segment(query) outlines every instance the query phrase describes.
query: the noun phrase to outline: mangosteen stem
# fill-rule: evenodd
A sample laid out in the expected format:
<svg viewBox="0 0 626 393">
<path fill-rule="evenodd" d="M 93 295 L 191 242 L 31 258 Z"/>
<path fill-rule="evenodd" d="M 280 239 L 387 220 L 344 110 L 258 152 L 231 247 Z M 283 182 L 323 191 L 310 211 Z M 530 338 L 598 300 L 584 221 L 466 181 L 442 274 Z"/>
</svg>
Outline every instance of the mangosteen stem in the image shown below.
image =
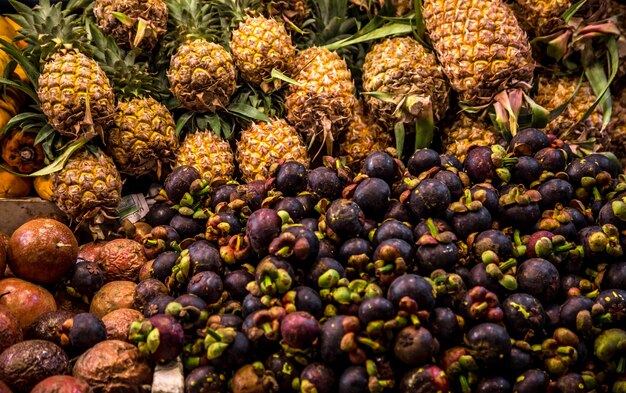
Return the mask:
<svg viewBox="0 0 626 393">
<path fill-rule="evenodd" d="M 461 375 L 460 377 L 459 375 L 459 381 L 463 393 L 471 393 L 471 388 L 468 381 L 466 376 L 465 375 Z"/>
<path fill-rule="evenodd" d="M 620 357 L 618 361 L 616 370 L 617 374 L 623 374 L 626 370 L 626 357 L 622 356 L 623 357 Z"/>
<path fill-rule="evenodd" d="M 432 218 L 428 218 L 428 219 L 426 222 L 427 227 L 433 237 L 437 236 L 439 233 L 439 232 Z"/>
</svg>

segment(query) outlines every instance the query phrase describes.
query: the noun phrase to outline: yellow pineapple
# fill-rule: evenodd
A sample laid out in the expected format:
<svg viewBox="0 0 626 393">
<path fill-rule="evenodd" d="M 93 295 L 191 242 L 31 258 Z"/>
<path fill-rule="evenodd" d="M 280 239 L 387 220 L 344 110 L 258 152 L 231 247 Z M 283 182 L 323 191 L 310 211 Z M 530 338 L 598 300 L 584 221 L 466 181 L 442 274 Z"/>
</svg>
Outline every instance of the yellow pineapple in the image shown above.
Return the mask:
<svg viewBox="0 0 626 393">
<path fill-rule="evenodd" d="M 425 116 L 425 112 L 432 108 L 432 115 L 434 122 L 442 119 L 449 106 L 449 85 L 435 56 L 414 39 L 410 37 L 397 37 L 384 40 L 372 46 L 366 55 L 363 67 L 363 87 L 366 92 L 384 93 L 387 97 L 386 101 L 374 95 L 366 95 L 365 100 L 374 117 L 380 120 L 391 130 L 397 122 L 412 126 Z"/>
<path fill-rule="evenodd" d="M 202 3 L 198 0 L 166 0 L 171 18 L 178 29 L 170 34 L 174 37 L 172 43 L 176 44 L 180 43 L 171 57 L 167 73 L 171 91 L 183 108 L 200 112 L 213 112 L 227 107 L 236 89 L 236 69 L 231 55 L 224 47 L 213 41 L 212 31 L 206 26 L 215 20 L 211 17 L 210 3 Z"/>
<path fill-rule="evenodd" d="M 499 92 L 519 88 L 528 89 L 532 81 L 534 68 L 530 44 L 526 34 L 521 28 L 512 12 L 501 0 L 433 0 L 424 2 L 423 14 L 427 30 L 445 74 L 448 78 L 452 87 L 458 94 L 460 102 L 472 106 L 488 105 Z"/>
<path fill-rule="evenodd" d="M 332 146 L 346 130 L 351 120 L 356 99 L 354 95 L 354 84 L 349 71 L 344 60 L 334 52 L 321 47 L 312 47 L 302 51 L 297 54 L 294 66 L 294 78 L 297 83 L 290 86 L 285 103 L 285 107 L 287 114 L 287 121 L 297 129 L 305 138 L 305 142 L 315 150 L 313 155 L 317 156 L 325 144 L 327 154 L 332 154 Z"/>
<path fill-rule="evenodd" d="M 445 154 L 457 156 L 456 157 L 463 162 L 468 151 L 472 146 L 489 146 L 498 142 L 498 134 L 492 124 L 464 113 L 460 113 L 452 124 L 442 130 L 442 142 Z"/>
<path fill-rule="evenodd" d="M 364 102 L 359 100 L 355 108 L 353 118 L 340 141 L 340 155 L 346 159 L 346 164 L 355 170 L 359 171 L 364 159 L 372 152 L 379 151 L 384 151 L 392 147 L 393 143 L 393 139 L 390 133 L 381 126 L 371 115 L 365 113 L 365 106 Z"/>
<path fill-rule="evenodd" d="M 306 146 L 298 132 L 283 119 L 277 119 L 267 123 L 252 123 L 248 128 L 241 132 L 240 139 L 237 145 L 237 161 L 244 181 L 249 182 L 255 180 L 267 180 L 281 161 L 294 160 L 300 162 L 308 168 L 309 162 Z"/>
<path fill-rule="evenodd" d="M 97 237 L 103 238 L 103 235 L 97 227 L 108 219 L 115 219 L 117 208 L 121 200 L 122 184 L 121 178 L 111 158 L 100 151 L 95 155 L 86 149 L 82 149 L 75 153 L 65 164 L 62 170 L 52 175 L 53 199 L 60 210 L 67 214 L 72 220 L 78 223 L 89 223 Z"/>
<path fill-rule="evenodd" d="M 234 158 L 232 150 L 228 142 L 227 142 L 210 130 L 206 130 L 189 133 L 181 144 L 177 152 L 176 157 L 175 167 L 186 165 L 195 167 L 200 173 L 208 182 L 219 179 L 232 179 L 234 172 Z"/>
<path fill-rule="evenodd" d="M 255 85 L 261 86 L 265 92 L 280 87 L 280 81 L 275 79 L 272 87 L 264 81 L 271 78 L 271 73 L 273 69 L 286 73 L 295 55 L 295 49 L 283 23 L 271 18 L 267 18 L 263 16 L 251 17 L 247 16 L 240 22 L 238 27 L 232 31 L 230 47 L 235 64 L 243 79 Z"/>
<path fill-rule="evenodd" d="M 602 128 L 603 118 L 598 106 L 587 118 L 572 129 L 582 118 L 591 105 L 595 102 L 596 97 L 588 82 L 584 81 L 576 94 L 562 113 L 548 124 L 544 131 L 553 134 L 564 140 L 581 142 L 595 137 L 597 143 L 596 148 L 602 149 L 607 148 L 610 142 L 608 132 Z M 551 111 L 563 104 L 573 95 L 579 82 L 579 77 L 575 76 L 539 76 L 537 94 L 534 98 L 536 102 Z"/>
<path fill-rule="evenodd" d="M 153 48 L 166 31 L 168 12 L 167 6 L 163 0 L 96 0 L 93 9 L 99 27 L 107 34 L 113 36 L 118 44 L 125 48 L 132 48 L 141 47 L 147 49 Z"/>
<path fill-rule="evenodd" d="M 553 32 L 556 28 L 563 27 L 565 23 L 562 17 L 563 13 L 572 5 L 570 0 L 512 0 L 511 7 L 521 26 L 535 36 L 542 36 Z"/>
</svg>

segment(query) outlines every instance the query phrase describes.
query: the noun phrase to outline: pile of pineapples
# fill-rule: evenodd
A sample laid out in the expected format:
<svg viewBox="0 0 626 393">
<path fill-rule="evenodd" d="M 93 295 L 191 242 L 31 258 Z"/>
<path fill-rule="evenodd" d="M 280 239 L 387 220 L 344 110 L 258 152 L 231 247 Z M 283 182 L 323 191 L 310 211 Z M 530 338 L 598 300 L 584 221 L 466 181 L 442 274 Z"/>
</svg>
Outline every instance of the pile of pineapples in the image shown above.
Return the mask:
<svg viewBox="0 0 626 393">
<path fill-rule="evenodd" d="M 463 159 L 470 146 L 504 143 L 521 127 L 537 125 L 560 138 L 575 142 L 581 152 L 600 149 L 613 151 L 620 159 L 626 158 L 626 99 L 621 83 L 624 45 L 624 5 L 612 0 L 575 3 L 565 0 L 421 0 L 308 0 L 72 0 L 64 6 L 43 0 L 33 9 L 11 0 L 16 12 L 10 17 L 21 27 L 14 43 L 3 40 L 1 47 L 28 76 L 28 82 L 2 79 L 6 87 L 17 88 L 30 100 L 30 106 L 7 122 L 2 132 L 9 139 L 12 129 L 32 134 L 31 143 L 45 153 L 32 175 L 51 174 L 54 202 L 75 222 L 96 225 L 115 217 L 124 182 L 144 175 L 160 179 L 175 166 L 194 165 L 208 182 L 267 180 L 281 160 L 296 160 L 308 166 L 318 164 L 323 155 L 339 156 L 356 170 L 365 156 L 375 150 L 395 151 L 400 157 L 416 147 L 432 146 Z"/>
</svg>

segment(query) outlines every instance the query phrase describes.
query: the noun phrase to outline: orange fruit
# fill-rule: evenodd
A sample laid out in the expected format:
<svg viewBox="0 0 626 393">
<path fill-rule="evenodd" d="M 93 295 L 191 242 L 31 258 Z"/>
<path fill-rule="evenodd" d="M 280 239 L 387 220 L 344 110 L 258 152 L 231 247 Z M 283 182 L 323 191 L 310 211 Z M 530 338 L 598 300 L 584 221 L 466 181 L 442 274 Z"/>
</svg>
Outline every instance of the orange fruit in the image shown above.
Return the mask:
<svg viewBox="0 0 626 393">
<path fill-rule="evenodd" d="M 0 165 L 0 198 L 14 198 L 25 197 L 29 195 L 32 188 L 32 180 L 27 177 L 20 177 L 6 171 Z"/>
<path fill-rule="evenodd" d="M 45 200 L 51 201 L 53 196 L 52 182 L 50 174 L 49 175 L 41 176 L 34 177 L 33 184 L 34 188 L 36 192 L 39 197 Z"/>
</svg>

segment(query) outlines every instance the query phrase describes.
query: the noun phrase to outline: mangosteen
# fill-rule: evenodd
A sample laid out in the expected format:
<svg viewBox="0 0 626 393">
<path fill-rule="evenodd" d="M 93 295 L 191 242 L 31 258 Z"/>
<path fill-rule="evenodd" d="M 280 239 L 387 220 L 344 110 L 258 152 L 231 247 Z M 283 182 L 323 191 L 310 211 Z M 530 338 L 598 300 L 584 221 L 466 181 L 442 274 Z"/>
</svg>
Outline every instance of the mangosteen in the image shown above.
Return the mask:
<svg viewBox="0 0 626 393">
<path fill-rule="evenodd" d="M 193 238 L 199 234 L 204 233 L 205 229 L 203 225 L 197 220 L 191 217 L 185 216 L 177 212 L 172 218 L 169 223 L 169 226 L 171 226 L 181 238 L 185 239 L 188 238 Z"/>
<path fill-rule="evenodd" d="M 604 204 L 600 210 L 598 216 L 598 223 L 601 225 L 610 224 L 615 226 L 618 230 L 622 231 L 626 230 L 626 197 L 622 197 L 622 198 L 610 201 Z"/>
<path fill-rule="evenodd" d="M 79 313 L 64 321 L 61 327 L 61 343 L 68 346 L 71 352 L 79 354 L 92 347 L 96 344 L 106 339 L 106 328 L 102 320 L 92 313 Z"/>
<path fill-rule="evenodd" d="M 224 288 L 229 294 L 231 298 L 238 300 L 242 300 L 249 293 L 246 287 L 249 282 L 254 281 L 254 275 L 246 270 L 242 269 L 239 269 L 226 273 L 223 279 L 223 284 Z"/>
<path fill-rule="evenodd" d="M 374 233 L 372 238 L 372 242 L 377 245 L 381 243 L 382 241 L 394 238 L 403 240 L 409 243 L 414 243 L 414 238 L 413 233 L 411 229 L 407 224 L 396 219 L 387 219 L 376 229 Z"/>
<path fill-rule="evenodd" d="M 161 295 L 168 295 L 169 292 L 166 286 L 160 281 L 154 278 L 149 278 L 138 283 L 135 289 L 135 305 L 141 310 L 154 298 Z"/>
<path fill-rule="evenodd" d="M 183 345 L 184 333 L 182 325 L 171 315 L 163 314 L 156 314 L 148 319 L 141 321 L 136 321 L 131 324 L 129 331 L 129 340 L 138 344 L 139 352 L 150 359 L 162 364 L 168 363 L 178 357 L 182 351 Z"/>
<path fill-rule="evenodd" d="M 527 340 L 533 337 L 540 337 L 545 334 L 546 316 L 542 305 L 537 299 L 530 295 L 525 293 L 514 293 L 505 299 L 502 306 L 508 330 L 512 337 L 523 340 Z"/>
<path fill-rule="evenodd" d="M 341 238 L 347 239 L 360 236 L 364 233 L 364 215 L 359 205 L 352 201 L 345 199 L 337 199 L 330 205 L 326 212 L 325 219 L 326 224 L 335 234 Z"/>
<path fill-rule="evenodd" d="M 601 170 L 608 172 L 613 178 L 617 178 L 619 174 L 624 173 L 622 166 L 620 162 L 613 153 L 609 152 L 599 152 L 595 153 L 591 153 L 584 158 L 593 162 L 601 168 Z"/>
<path fill-rule="evenodd" d="M 335 391 L 336 387 L 336 382 L 335 373 L 326 363 L 316 362 L 308 365 L 303 369 L 300 375 L 300 388 L 303 393 L 308 391 L 320 393 L 331 393 Z"/>
<path fill-rule="evenodd" d="M 185 393 L 195 393 L 222 392 L 227 391 L 227 378 L 225 373 L 212 366 L 203 366 L 194 369 L 185 377 Z"/>
<path fill-rule="evenodd" d="M 166 278 L 170 276 L 172 272 L 172 268 L 175 266 L 180 254 L 174 251 L 165 251 L 158 255 L 155 259 L 152 265 L 151 270 L 151 275 L 156 279 L 162 282 L 165 282 Z"/>
<path fill-rule="evenodd" d="M 387 205 L 391 194 L 391 190 L 387 182 L 379 178 L 370 177 L 365 179 L 358 184 L 355 189 L 352 198 L 353 202 L 356 203 L 367 217 L 380 218 L 384 215 L 385 211 L 381 207 Z"/>
<path fill-rule="evenodd" d="M 463 336 L 463 329 L 461 325 L 463 319 L 455 314 L 449 307 L 438 307 L 433 309 L 429 316 L 428 325 L 430 330 L 433 335 L 443 347 L 449 347 L 460 344 Z"/>
<path fill-rule="evenodd" d="M 542 149 L 535 154 L 535 158 L 539 163 L 544 171 L 547 171 L 553 173 L 557 173 L 563 171 L 566 167 L 569 157 L 565 150 L 559 148 L 553 147 L 548 147 L 543 149 Z"/>
<path fill-rule="evenodd" d="M 592 160 L 578 158 L 569 163 L 565 170 L 569 178 L 569 180 L 573 185 L 578 186 L 582 185 L 583 178 L 590 178 L 595 179 L 596 176 L 601 172 L 601 168 Z"/>
<path fill-rule="evenodd" d="M 456 235 L 461 241 L 465 241 L 470 234 L 486 230 L 491 227 L 492 219 L 490 212 L 484 207 L 480 201 L 473 200 L 469 189 L 462 198 L 457 202 L 451 203 L 448 209 L 448 219 Z"/>
<path fill-rule="evenodd" d="M 344 370 L 339 380 L 338 393 L 369 393 L 370 391 L 368 384 L 369 380 L 369 376 L 365 367 L 359 366 L 350 366 Z"/>
<path fill-rule="evenodd" d="M 202 271 L 192 276 L 188 284 L 186 293 L 198 296 L 209 304 L 214 304 L 222 298 L 223 290 L 223 283 L 221 278 L 217 273 L 210 271 Z"/>
<path fill-rule="evenodd" d="M 498 184 L 502 181 L 506 181 L 510 180 L 510 174 L 507 168 L 516 164 L 516 158 L 506 158 L 506 152 L 502 146 L 496 145 L 491 146 L 472 146 L 469 150 L 463 164 L 465 171 L 473 183 L 478 183 L 489 182 L 494 184 Z"/>
<path fill-rule="evenodd" d="M 289 391 L 293 390 L 294 381 L 299 377 L 302 366 L 282 351 L 280 351 L 269 356 L 265 361 L 264 365 L 266 369 L 272 373 L 281 390 L 279 391 Z"/>
<path fill-rule="evenodd" d="M 393 304 L 396 309 L 400 309 L 402 307 L 402 303 L 407 299 L 416 303 L 419 310 L 432 310 L 435 305 L 435 293 L 431 284 L 421 276 L 413 274 L 405 274 L 395 279 L 390 285 L 387 292 L 387 297 Z"/>
<path fill-rule="evenodd" d="M 541 165 L 536 158 L 529 156 L 523 156 L 518 158 L 517 162 L 512 169 L 511 174 L 511 181 L 515 183 L 519 183 L 525 186 L 530 188 L 531 184 L 539 179 L 542 173 L 542 169 Z"/>
<path fill-rule="evenodd" d="M 305 218 L 305 209 L 301 202 L 297 198 L 293 197 L 282 197 L 276 204 L 273 209 L 280 213 L 278 215 L 286 214 L 292 221 L 297 222 Z"/>
<path fill-rule="evenodd" d="M 527 190 L 521 185 L 511 188 L 509 192 L 502 194 L 499 199 L 500 210 L 498 215 L 502 225 L 511 226 L 522 231 L 526 231 L 534 227 L 541 217 L 541 210 L 539 204 L 542 198 L 540 193 L 536 190 Z"/>
<path fill-rule="evenodd" d="M 262 303 L 259 297 L 255 296 L 251 293 L 247 294 L 242 301 L 241 308 L 242 316 L 245 318 L 256 311 L 268 308 L 264 303 Z"/>
<path fill-rule="evenodd" d="M 255 283 L 262 294 L 271 296 L 286 293 L 291 287 L 294 281 L 295 275 L 293 268 L 287 261 L 279 257 L 272 256 L 268 256 L 259 262 L 255 270 Z"/>
<path fill-rule="evenodd" d="M 411 193 L 409 199 L 408 204 L 412 211 L 416 216 L 421 218 L 432 217 L 438 217 L 444 215 L 451 201 L 451 197 L 450 192 L 447 186 L 439 180 L 431 179 L 423 179 Z"/>
<path fill-rule="evenodd" d="M 544 304 L 549 303 L 556 299 L 559 292 L 560 284 L 560 276 L 558 270 L 553 264 L 546 260 L 541 258 L 530 258 L 519 265 L 517 271 L 517 279 L 519 290 L 533 296 Z"/>
<path fill-rule="evenodd" d="M 439 180 L 447 186 L 450 192 L 452 200 L 457 200 L 463 195 L 465 187 L 460 177 L 455 173 L 449 170 L 441 170 L 436 173 L 433 177 L 433 179 Z"/>
<path fill-rule="evenodd" d="M 175 204 L 179 203 L 186 193 L 190 191 L 191 184 L 195 181 L 201 179 L 201 174 L 196 168 L 191 166 L 182 165 L 173 169 L 173 170 L 166 178 L 164 185 L 165 190 L 169 200 Z"/>
<path fill-rule="evenodd" d="M 439 350 L 439 344 L 428 329 L 421 327 L 407 326 L 397 333 L 393 349 L 395 356 L 406 365 L 413 367 L 421 366 L 431 362 L 432 358 Z"/>
<path fill-rule="evenodd" d="M 381 296 L 372 296 L 374 297 L 369 297 L 363 300 L 359 306 L 358 311 L 358 317 L 361 323 L 362 323 L 366 326 L 372 322 L 379 321 L 388 321 L 394 318 L 395 312 L 392 303 L 387 299 Z"/>
<path fill-rule="evenodd" d="M 560 312 L 559 319 L 560 325 L 574 331 L 578 331 L 578 323 L 580 317 L 581 322 L 585 317 L 584 313 L 591 317 L 591 313 L 594 301 L 584 296 L 575 296 L 567 299 L 560 307 Z"/>
<path fill-rule="evenodd" d="M 327 198 L 331 200 L 337 198 L 341 193 L 343 186 L 342 182 L 335 171 L 329 168 L 321 166 L 310 171 L 307 176 L 308 188 L 310 191 L 318 195 L 322 198 Z"/>
<path fill-rule="evenodd" d="M 565 180 L 556 178 L 545 181 L 537 187 L 537 191 L 541 194 L 540 206 L 544 209 L 554 208 L 557 204 L 566 205 L 571 201 L 574 196 L 574 189 L 571 183 Z"/>
<path fill-rule="evenodd" d="M 310 348 L 318 338 L 320 331 L 319 323 L 314 316 L 304 311 L 296 311 L 286 315 L 281 322 L 280 326 L 280 330 L 282 338 L 282 342 L 290 348 L 303 349 Z"/>
<path fill-rule="evenodd" d="M 603 276 L 601 286 L 602 289 L 617 289 L 626 290 L 626 262 L 617 262 L 608 265 L 607 269 L 603 272 Z"/>
<path fill-rule="evenodd" d="M 286 196 L 294 196 L 301 192 L 306 190 L 307 184 L 307 169 L 301 162 L 290 160 L 279 166 L 276 176 L 275 185 L 276 189 Z"/>
<path fill-rule="evenodd" d="M 610 259 L 621 256 L 623 253 L 619 239 L 619 232 L 616 227 L 610 224 L 606 224 L 602 226 L 589 226 L 582 229 L 578 232 L 578 242 L 583 248 L 585 260 L 594 261 Z"/>
<path fill-rule="evenodd" d="M 348 355 L 353 349 L 348 344 L 348 340 L 344 338 L 349 336 L 352 337 L 359 331 L 360 326 L 358 317 L 343 315 L 338 315 L 328 319 L 322 324 L 319 339 L 319 349 L 321 358 L 329 365 L 335 365 L 344 364 L 348 359 Z"/>
<path fill-rule="evenodd" d="M 480 201 L 487 210 L 493 215 L 497 215 L 499 208 L 499 193 L 497 189 L 489 183 L 485 183 L 473 185 L 470 189 L 472 199 L 475 200 Z"/>
<path fill-rule="evenodd" d="M 104 273 L 96 263 L 85 261 L 80 261 L 75 264 L 68 283 L 67 288 L 69 295 L 90 298 L 103 286 L 105 282 Z"/>
<path fill-rule="evenodd" d="M 410 208 L 406 205 L 395 199 L 391 199 L 388 204 L 384 219 L 394 219 L 403 222 L 409 222 L 413 220 L 413 215 Z"/>
<path fill-rule="evenodd" d="M 467 333 L 466 340 L 470 352 L 476 361 L 485 367 L 496 368 L 501 367 L 508 362 L 511 350 L 511 342 L 509 334 L 505 328 L 495 323 L 485 322 L 472 327 Z"/>
<path fill-rule="evenodd" d="M 551 140 L 545 133 L 535 128 L 528 128 L 519 130 L 509 143 L 509 151 L 514 152 L 518 155 L 533 155 L 540 150 L 551 145 Z"/>
<path fill-rule="evenodd" d="M 365 158 L 363 166 L 363 172 L 369 177 L 384 179 L 390 183 L 396 180 L 397 174 L 396 176 L 397 165 L 392 156 L 384 152 L 377 151 L 371 153 Z"/>
<path fill-rule="evenodd" d="M 483 256 L 486 252 L 492 252 L 496 254 L 501 261 L 505 261 L 513 256 L 514 249 L 513 248 L 513 243 L 509 237 L 500 230 L 490 229 L 477 234 L 474 238 L 471 244 L 471 248 L 472 252 L 478 260 L 482 260 Z"/>
<path fill-rule="evenodd" d="M 237 185 L 232 183 L 228 183 L 218 186 L 211 194 L 211 207 L 214 211 L 216 209 L 217 205 L 222 204 L 228 204 L 231 200 L 231 195 L 236 195 Z"/>
<path fill-rule="evenodd" d="M 415 250 L 412 245 L 400 239 L 389 239 L 380 243 L 376 248 L 372 257 L 374 263 L 375 273 L 379 281 L 384 285 L 388 285 L 397 277 L 412 269 L 414 265 Z"/>
<path fill-rule="evenodd" d="M 426 148 L 426 149 L 417 149 L 409 159 L 407 164 L 407 168 L 410 174 L 414 176 L 418 176 L 422 173 L 427 171 L 433 168 L 439 168 L 441 165 L 441 160 L 439 154 L 434 150 Z"/>
<path fill-rule="evenodd" d="M 253 212 L 248 219 L 246 226 L 246 233 L 249 239 L 250 245 L 255 252 L 262 256 L 266 255 L 270 244 L 275 237 L 278 236 L 281 231 L 282 221 L 276 211 L 268 208 L 262 208 Z"/>
<path fill-rule="evenodd" d="M 176 215 L 177 211 L 171 207 L 172 206 L 166 203 L 155 203 L 150 207 L 148 212 L 143 220 L 153 227 L 161 225 L 168 225 L 172 218 Z"/>
<path fill-rule="evenodd" d="M 505 378 L 501 376 L 485 377 L 476 385 L 476 393 L 507 393 L 511 392 L 512 386 L 510 382 Z"/>
<path fill-rule="evenodd" d="M 431 233 L 422 235 L 416 242 L 418 247 L 416 254 L 418 270 L 421 274 L 428 273 L 428 274 L 437 269 L 442 269 L 447 270 L 456 264 L 459 260 L 459 252 L 458 247 L 455 243 L 457 239 L 453 232 L 439 232 L 431 219 L 426 220 L 431 227 Z"/>
<path fill-rule="evenodd" d="M 318 257 L 320 246 L 320 240 L 314 232 L 305 226 L 297 224 L 293 224 L 285 228 L 277 237 L 273 239 L 269 246 L 268 250 L 271 255 L 280 256 L 294 263 L 310 263 Z"/>
<path fill-rule="evenodd" d="M 442 369 L 435 365 L 430 364 L 422 367 L 414 368 L 406 372 L 401 379 L 399 390 L 402 393 L 423 393 L 446 392 L 450 391 L 448 376 Z"/>
<path fill-rule="evenodd" d="M 324 306 L 318 292 L 311 288 L 306 286 L 298 286 L 283 296 L 283 301 L 286 309 L 291 304 L 297 311 L 304 311 L 319 319 L 323 314 L 323 310 Z"/>
<path fill-rule="evenodd" d="M 525 393 L 546 392 L 550 381 L 548 374 L 544 371 L 539 369 L 531 369 L 524 372 L 516 379 L 516 383 L 514 384 L 513 388 L 514 392 Z"/>
</svg>

